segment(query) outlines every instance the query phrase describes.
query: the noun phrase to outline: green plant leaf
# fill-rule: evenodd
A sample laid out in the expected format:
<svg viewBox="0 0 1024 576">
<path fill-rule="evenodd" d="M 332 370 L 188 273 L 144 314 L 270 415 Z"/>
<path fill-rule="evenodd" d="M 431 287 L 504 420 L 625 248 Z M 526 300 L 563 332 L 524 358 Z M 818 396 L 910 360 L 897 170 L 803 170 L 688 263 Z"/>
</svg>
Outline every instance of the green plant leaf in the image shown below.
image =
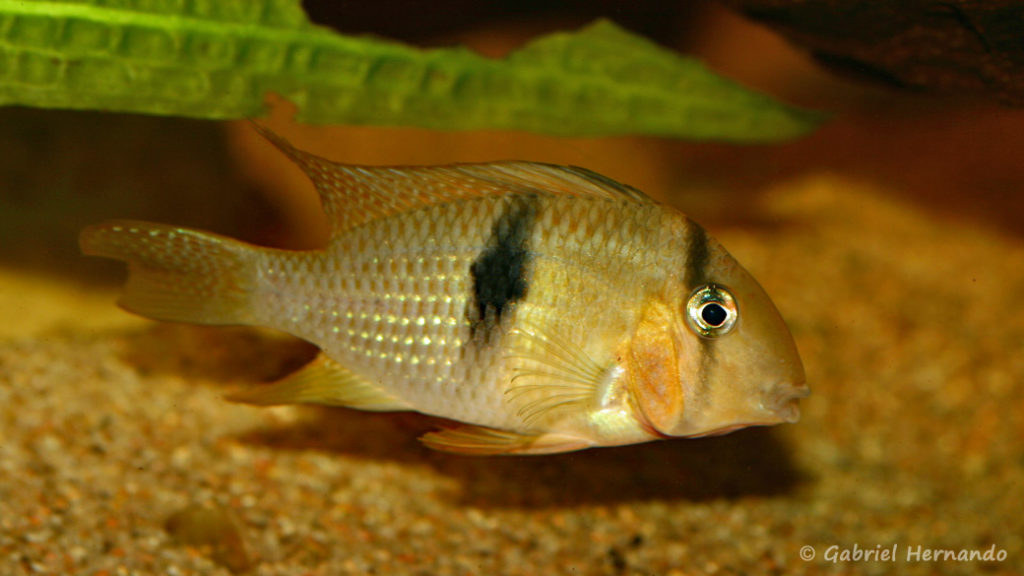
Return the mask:
<svg viewBox="0 0 1024 576">
<path fill-rule="evenodd" d="M 821 115 L 789 107 L 716 75 L 697 62 L 667 51 L 604 20 L 574 33 L 559 33 L 538 39 L 502 60 L 489 59 L 462 48 L 423 50 L 375 38 L 343 36 L 308 22 L 298 0 L 0 0 L 0 104 L 99 110 L 210 118 L 254 117 L 263 114 L 266 93 L 274 92 L 298 105 L 300 121 L 315 123 L 409 125 L 437 129 L 518 129 L 552 134 L 583 136 L 637 133 L 697 139 L 768 141 L 792 138 L 815 128 Z"/>
</svg>

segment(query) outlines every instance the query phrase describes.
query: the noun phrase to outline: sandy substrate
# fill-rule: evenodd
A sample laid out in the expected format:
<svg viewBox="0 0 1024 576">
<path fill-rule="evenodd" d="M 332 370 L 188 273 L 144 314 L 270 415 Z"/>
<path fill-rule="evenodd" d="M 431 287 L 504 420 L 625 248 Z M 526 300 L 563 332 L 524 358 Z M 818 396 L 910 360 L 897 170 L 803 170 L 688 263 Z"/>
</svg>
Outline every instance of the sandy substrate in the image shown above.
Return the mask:
<svg viewBox="0 0 1024 576">
<path fill-rule="evenodd" d="M 310 358 L 311 349 L 290 339 L 254 330 L 161 325 L 131 318 L 113 307 L 114 289 L 10 269 L 0 275 L 0 574 L 92 574 L 568 574 L 587 575 L 778 574 L 1013 574 L 1024 570 L 1024 317 L 1019 312 L 1024 286 L 1024 240 L 905 204 L 883 191 L 835 176 L 817 175 L 781 182 L 761 196 L 764 226 L 716 228 L 715 234 L 761 280 L 791 325 L 804 359 L 813 393 L 804 403 L 801 423 L 701 440 L 683 440 L 547 457 L 474 459 L 428 452 L 414 438 L 432 423 L 415 415 L 373 415 L 338 409 L 259 409 L 225 403 L 220 396 L 231 387 L 276 377 Z M 926 549 L 991 550 L 1003 561 L 926 561 Z M 832 562 L 829 557 L 857 550 L 896 550 L 892 560 Z"/>
</svg>

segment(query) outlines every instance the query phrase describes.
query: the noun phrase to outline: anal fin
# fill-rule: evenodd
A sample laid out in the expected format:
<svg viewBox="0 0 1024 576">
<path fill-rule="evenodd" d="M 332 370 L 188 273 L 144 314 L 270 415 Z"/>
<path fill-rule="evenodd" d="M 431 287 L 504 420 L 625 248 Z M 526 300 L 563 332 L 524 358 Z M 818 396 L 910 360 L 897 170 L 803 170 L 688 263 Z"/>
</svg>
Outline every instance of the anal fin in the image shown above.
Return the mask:
<svg viewBox="0 0 1024 576">
<path fill-rule="evenodd" d="M 556 434 L 531 435 L 481 426 L 465 424 L 457 424 L 450 427 L 423 435 L 419 438 L 423 444 L 432 449 L 445 452 L 476 456 L 493 455 L 527 455 L 548 454 L 575 451 L 591 447 L 592 443 L 583 439 L 566 435 Z"/>
<path fill-rule="evenodd" d="M 379 387 L 320 353 L 317 358 L 299 370 L 272 384 L 251 387 L 231 394 L 227 398 L 231 401 L 264 406 L 287 404 L 316 404 L 332 406 L 342 406 L 369 411 L 396 411 L 413 409 L 407 402 L 384 391 Z"/>
</svg>

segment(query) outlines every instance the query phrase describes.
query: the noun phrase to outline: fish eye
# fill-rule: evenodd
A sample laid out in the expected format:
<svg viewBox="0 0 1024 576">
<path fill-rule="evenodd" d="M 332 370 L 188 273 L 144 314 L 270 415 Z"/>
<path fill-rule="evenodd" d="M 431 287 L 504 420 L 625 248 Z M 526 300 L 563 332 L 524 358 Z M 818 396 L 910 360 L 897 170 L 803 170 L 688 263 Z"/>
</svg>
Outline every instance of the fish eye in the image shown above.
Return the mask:
<svg viewBox="0 0 1024 576">
<path fill-rule="evenodd" d="M 686 306 L 686 317 L 687 323 L 692 330 L 700 336 L 706 338 L 714 338 L 725 335 L 733 328 L 738 317 L 738 309 L 732 295 L 725 287 L 712 283 L 697 288 L 691 295 Z"/>
</svg>

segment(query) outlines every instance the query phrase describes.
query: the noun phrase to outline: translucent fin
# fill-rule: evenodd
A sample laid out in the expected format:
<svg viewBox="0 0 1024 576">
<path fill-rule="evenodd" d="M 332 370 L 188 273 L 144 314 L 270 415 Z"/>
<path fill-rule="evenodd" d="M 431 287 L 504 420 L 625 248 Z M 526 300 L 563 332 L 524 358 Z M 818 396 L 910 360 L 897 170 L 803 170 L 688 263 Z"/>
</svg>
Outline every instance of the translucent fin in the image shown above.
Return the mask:
<svg viewBox="0 0 1024 576">
<path fill-rule="evenodd" d="M 406 402 L 382 390 L 377 386 L 345 368 L 321 353 L 317 358 L 296 372 L 272 384 L 251 387 L 229 395 L 227 400 L 256 405 L 313 404 L 347 407 L 370 411 L 396 411 L 413 409 Z"/>
<path fill-rule="evenodd" d="M 549 336 L 536 327 L 525 325 L 513 329 L 509 334 L 509 352 L 505 357 L 512 361 L 512 381 L 504 396 L 528 425 L 554 413 L 566 411 L 588 411 L 595 407 L 611 382 L 616 367 L 600 365 L 581 350 L 563 338 Z"/>
<path fill-rule="evenodd" d="M 154 319 L 205 324 L 251 324 L 250 294 L 254 286 L 253 269 L 254 247 L 222 236 L 188 229 L 152 223 L 129 221 L 113 221 L 85 228 L 79 237 L 82 253 L 125 261 L 128 265 L 129 274 L 124 293 L 118 303 L 125 309 Z"/>
<path fill-rule="evenodd" d="M 464 424 L 425 434 L 420 437 L 421 443 L 434 450 L 467 455 L 491 455 L 546 454 L 575 451 L 591 447 L 592 443 L 582 439 L 569 436 L 553 434 L 529 435 L 486 427 Z"/>
<path fill-rule="evenodd" d="M 654 202 L 640 191 L 585 169 L 529 162 L 506 162 L 423 167 L 365 167 L 337 163 L 297 149 L 282 137 L 259 125 L 254 125 L 256 129 L 303 170 L 315 185 L 333 231 L 337 233 L 374 220 L 420 207 L 462 199 L 517 194 L 560 196 L 595 197 L 645 203 Z"/>
<path fill-rule="evenodd" d="M 639 190 L 584 168 L 523 161 L 514 161 L 483 164 L 469 164 L 453 166 L 449 169 L 457 170 L 469 176 L 510 189 L 518 189 L 561 196 L 595 197 L 616 200 L 627 200 L 640 203 L 655 203 L 652 199 Z"/>
</svg>

